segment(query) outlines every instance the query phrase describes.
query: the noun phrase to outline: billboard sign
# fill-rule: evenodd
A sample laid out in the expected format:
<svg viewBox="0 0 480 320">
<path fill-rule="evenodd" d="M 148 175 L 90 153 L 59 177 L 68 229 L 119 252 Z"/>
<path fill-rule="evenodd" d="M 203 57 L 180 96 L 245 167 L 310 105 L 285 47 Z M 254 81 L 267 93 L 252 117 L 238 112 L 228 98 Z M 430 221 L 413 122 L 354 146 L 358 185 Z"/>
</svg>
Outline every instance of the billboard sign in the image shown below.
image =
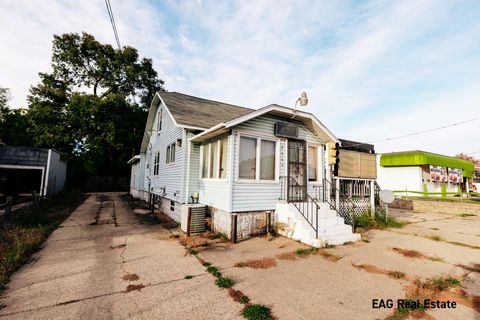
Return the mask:
<svg viewBox="0 0 480 320">
<path fill-rule="evenodd" d="M 461 183 L 463 182 L 462 169 L 449 168 L 448 171 L 448 181 L 454 183 Z"/>
<path fill-rule="evenodd" d="M 447 173 L 447 168 L 443 167 L 430 165 L 430 177 L 432 181 L 437 182 L 446 182 L 448 178 Z"/>
</svg>

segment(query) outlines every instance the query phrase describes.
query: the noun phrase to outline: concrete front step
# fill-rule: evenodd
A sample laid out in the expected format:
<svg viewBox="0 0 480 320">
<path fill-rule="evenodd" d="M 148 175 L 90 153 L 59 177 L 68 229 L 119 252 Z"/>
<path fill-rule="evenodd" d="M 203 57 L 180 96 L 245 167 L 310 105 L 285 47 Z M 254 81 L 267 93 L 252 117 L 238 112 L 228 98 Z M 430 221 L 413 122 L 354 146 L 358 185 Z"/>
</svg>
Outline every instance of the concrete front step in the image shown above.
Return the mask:
<svg viewBox="0 0 480 320">
<path fill-rule="evenodd" d="M 322 204 L 318 217 L 318 239 L 316 232 L 294 205 L 284 202 L 278 202 L 275 212 L 276 221 L 285 225 L 285 229 L 279 232 L 287 237 L 291 238 L 316 247 L 323 246 L 327 244 L 337 245 L 352 241 L 359 241 L 360 235 L 352 233 L 352 227 L 344 223 L 344 219 L 337 216 L 336 211 L 330 209 L 328 205 Z M 315 220 L 312 225 L 316 225 Z"/>
</svg>

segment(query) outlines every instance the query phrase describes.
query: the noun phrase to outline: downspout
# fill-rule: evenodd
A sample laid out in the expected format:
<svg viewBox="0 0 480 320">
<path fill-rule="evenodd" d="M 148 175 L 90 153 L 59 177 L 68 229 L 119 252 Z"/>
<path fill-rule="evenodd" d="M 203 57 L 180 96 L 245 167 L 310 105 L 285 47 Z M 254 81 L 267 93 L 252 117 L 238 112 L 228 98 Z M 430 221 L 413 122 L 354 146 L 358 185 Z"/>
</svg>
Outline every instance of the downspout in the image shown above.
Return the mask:
<svg viewBox="0 0 480 320">
<path fill-rule="evenodd" d="M 43 196 L 47 196 L 48 185 L 49 175 L 50 166 L 51 156 L 51 149 L 48 149 L 47 166 L 46 168 L 45 181 L 44 185 Z"/>
<path fill-rule="evenodd" d="M 187 149 L 186 156 L 187 166 L 185 174 L 186 174 L 186 180 L 185 178 L 186 183 L 185 186 L 185 190 L 184 195 L 185 199 L 184 203 L 187 204 L 188 204 L 190 187 L 189 185 L 190 181 L 190 171 L 191 151 L 191 141 L 187 139 L 185 134 L 185 138 L 184 141 L 188 144 L 186 145 Z M 185 128 L 184 131 L 186 132 Z"/>
</svg>

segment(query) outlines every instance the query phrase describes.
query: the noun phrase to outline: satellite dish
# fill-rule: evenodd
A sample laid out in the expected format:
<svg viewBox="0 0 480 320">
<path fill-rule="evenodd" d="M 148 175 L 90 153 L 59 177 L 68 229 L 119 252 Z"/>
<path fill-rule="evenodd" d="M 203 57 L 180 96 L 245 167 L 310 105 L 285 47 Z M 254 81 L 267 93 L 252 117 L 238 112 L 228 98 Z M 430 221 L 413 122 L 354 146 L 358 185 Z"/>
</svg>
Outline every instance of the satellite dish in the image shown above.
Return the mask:
<svg viewBox="0 0 480 320">
<path fill-rule="evenodd" d="M 379 193 L 380 198 L 384 203 L 388 204 L 392 203 L 395 199 L 395 194 L 390 190 L 381 190 Z"/>
</svg>

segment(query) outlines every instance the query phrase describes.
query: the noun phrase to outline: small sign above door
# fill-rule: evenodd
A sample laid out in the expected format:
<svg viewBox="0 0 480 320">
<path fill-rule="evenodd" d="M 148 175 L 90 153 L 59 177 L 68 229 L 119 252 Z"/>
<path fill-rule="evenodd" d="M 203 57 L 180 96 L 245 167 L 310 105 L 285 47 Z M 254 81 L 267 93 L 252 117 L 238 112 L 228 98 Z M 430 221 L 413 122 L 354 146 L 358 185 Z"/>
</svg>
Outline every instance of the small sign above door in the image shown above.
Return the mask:
<svg viewBox="0 0 480 320">
<path fill-rule="evenodd" d="M 281 122 L 277 122 L 276 124 L 275 122 L 275 129 L 274 127 L 275 132 L 274 134 L 279 137 L 288 138 L 298 138 L 299 128 L 298 126 L 293 124 Z"/>
</svg>

